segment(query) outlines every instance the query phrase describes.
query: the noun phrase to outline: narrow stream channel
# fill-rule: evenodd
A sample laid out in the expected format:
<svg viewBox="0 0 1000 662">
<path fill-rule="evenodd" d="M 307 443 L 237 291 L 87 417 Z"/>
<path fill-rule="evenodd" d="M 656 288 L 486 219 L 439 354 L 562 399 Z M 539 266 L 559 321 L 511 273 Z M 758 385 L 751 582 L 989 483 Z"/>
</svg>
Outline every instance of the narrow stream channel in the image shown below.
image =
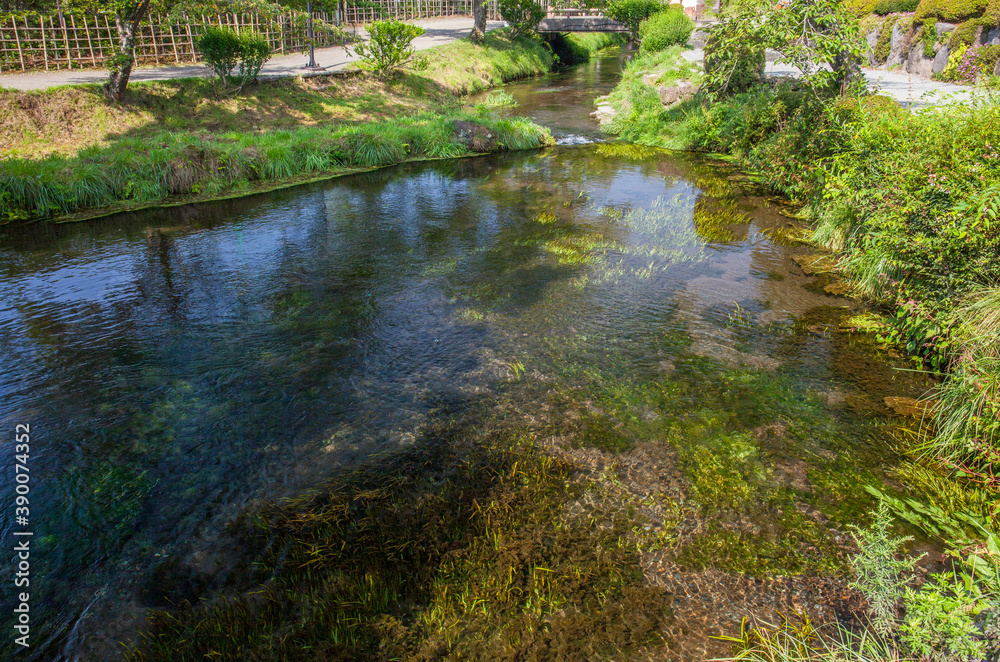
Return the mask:
<svg viewBox="0 0 1000 662">
<path fill-rule="evenodd" d="M 166 576 L 171 598 L 197 600 L 205 589 L 199 573 L 225 566 L 212 544 L 237 514 L 258 501 L 301 493 L 338 468 L 415 444 L 437 421 L 501 401 L 579 446 L 608 453 L 667 441 L 679 456 L 678 489 L 698 482 L 690 472 L 709 466 L 751 488 L 729 518 L 685 556 L 690 566 L 742 569 L 732 535 L 767 539 L 768 551 L 752 550 L 754 567 L 819 571 L 829 566 L 817 526 L 844 527 L 870 504 L 859 485 L 881 480 L 887 468 L 884 395 L 918 396 L 923 386 L 891 368 L 884 355 L 835 331 L 853 304 L 828 293 L 794 261 L 814 251 L 794 241 L 794 226 L 774 202 L 744 187 L 732 171 L 689 156 L 600 140 L 591 102 L 616 84 L 620 57 L 602 57 L 575 68 L 509 87 L 522 112 L 551 127 L 563 145 L 543 151 L 401 166 L 240 200 L 125 215 L 86 224 L 8 229 L 0 239 L 0 414 L 4 429 L 3 536 L 9 542 L 13 521 L 13 426 L 31 425 L 32 605 L 34 647 L 15 660 L 114 660 L 117 642 L 133 638 L 147 609 L 165 606 Z M 12 592 L 6 590 L 0 623 L 9 632 Z"/>
</svg>

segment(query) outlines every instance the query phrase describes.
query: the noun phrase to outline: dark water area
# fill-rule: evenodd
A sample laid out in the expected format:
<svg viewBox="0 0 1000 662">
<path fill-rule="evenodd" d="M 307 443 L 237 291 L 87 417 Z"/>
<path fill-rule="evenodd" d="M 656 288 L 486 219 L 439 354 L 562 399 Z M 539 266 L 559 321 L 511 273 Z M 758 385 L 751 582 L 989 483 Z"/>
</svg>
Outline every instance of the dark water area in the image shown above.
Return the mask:
<svg viewBox="0 0 1000 662">
<path fill-rule="evenodd" d="M 891 385 L 895 373 L 830 332 L 851 304 L 818 289 L 793 260 L 812 251 L 790 239 L 791 224 L 772 201 L 742 188 L 731 172 L 697 159 L 625 144 L 595 142 L 533 152 L 401 166 L 233 201 L 122 215 L 92 223 L 7 230 L 0 239 L 0 411 L 3 436 L 3 540 L 24 527 L 14 522 L 14 426 L 30 424 L 32 649 L 14 651 L 13 660 L 113 659 L 116 642 L 133 638 L 147 609 L 165 606 L 156 586 L 167 567 L 190 568 L 190 582 L 175 595 L 196 600 L 202 593 L 198 569 L 220 568 L 211 550 L 228 523 L 255 502 L 303 493 L 344 466 L 411 446 L 437 421 L 502 395 L 531 411 L 539 383 L 631 422 L 630 435 L 653 438 L 669 423 L 719 441 L 782 420 L 790 431 L 781 449 L 756 452 L 760 466 L 812 457 L 815 481 L 848 470 L 857 482 L 876 472 L 882 405 L 861 388 L 865 379 Z M 599 58 L 585 65 L 507 88 L 527 112 L 568 143 L 599 139 L 590 102 L 615 84 L 619 58 Z M 14 595 L 3 591 L 0 622 L 8 633 Z M 840 364 L 870 367 L 844 372 Z"/>
</svg>

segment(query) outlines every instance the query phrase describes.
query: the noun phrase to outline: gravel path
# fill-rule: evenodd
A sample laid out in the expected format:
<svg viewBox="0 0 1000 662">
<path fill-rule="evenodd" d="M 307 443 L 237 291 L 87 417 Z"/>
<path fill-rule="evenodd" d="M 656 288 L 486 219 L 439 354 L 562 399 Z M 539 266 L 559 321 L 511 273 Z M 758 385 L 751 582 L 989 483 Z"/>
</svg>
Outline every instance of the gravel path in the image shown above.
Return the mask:
<svg viewBox="0 0 1000 662">
<path fill-rule="evenodd" d="M 104 69 L 75 69 L 70 70 L 46 71 L 4 75 L 0 75 L 0 86 L 20 90 L 39 90 L 68 84 L 103 83 L 109 74 Z M 473 25 L 473 19 L 464 17 L 450 17 L 415 21 L 411 23 L 425 28 L 426 33 L 413 41 L 414 49 L 421 50 L 448 43 L 469 34 Z M 140 67 L 133 70 L 129 81 L 143 81 L 210 76 L 214 75 L 209 67 L 199 64 L 185 64 L 183 65 Z M 317 75 L 302 69 L 308 62 L 308 53 L 273 57 L 262 69 L 261 77 L 285 77 L 299 75 Z M 337 70 L 359 59 L 353 52 L 349 52 L 342 46 L 315 49 L 316 63 L 327 71 Z M 490 22 L 487 29 L 494 29 L 506 25 L 501 22 Z M 359 28 L 357 35 L 367 39 L 367 33 Z"/>
<path fill-rule="evenodd" d="M 905 107 L 924 107 L 934 105 L 939 105 L 953 101 L 967 102 L 978 95 L 974 88 L 936 81 L 920 76 L 898 71 L 889 71 L 873 69 L 864 69 L 869 89 L 894 98 Z M 777 76 L 796 76 L 801 73 L 797 68 L 782 64 L 777 64 L 769 54 L 765 74 Z M 693 62 L 703 62 L 704 52 L 700 48 L 683 52 L 684 57 Z"/>
</svg>

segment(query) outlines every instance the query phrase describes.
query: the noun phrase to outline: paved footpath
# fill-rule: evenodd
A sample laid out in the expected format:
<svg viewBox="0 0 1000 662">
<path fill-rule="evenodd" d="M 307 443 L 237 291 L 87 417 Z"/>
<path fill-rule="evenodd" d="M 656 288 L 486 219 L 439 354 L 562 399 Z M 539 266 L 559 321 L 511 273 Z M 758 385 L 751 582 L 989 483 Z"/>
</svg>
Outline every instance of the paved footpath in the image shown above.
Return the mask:
<svg viewBox="0 0 1000 662">
<path fill-rule="evenodd" d="M 324 68 L 324 72 L 307 72 L 302 69 L 308 62 L 308 52 L 274 57 L 262 68 L 261 77 L 287 77 L 299 75 L 315 75 L 339 69 L 360 58 L 343 46 L 315 49 L 316 64 Z M 107 71 L 102 69 L 73 69 L 0 75 L 0 86 L 20 90 L 40 90 L 67 84 L 103 83 L 108 77 Z M 448 43 L 470 34 L 474 20 L 464 17 L 448 17 L 411 22 L 425 29 L 425 34 L 415 39 L 413 45 L 417 51 Z M 129 81 L 144 81 L 196 77 L 206 77 L 214 75 L 210 68 L 201 64 L 183 64 L 170 66 L 153 66 L 139 67 L 133 70 Z M 487 24 L 489 29 L 501 28 L 505 23 L 492 21 Z M 367 33 L 361 28 L 354 34 L 367 40 Z"/>
<path fill-rule="evenodd" d="M 863 69 L 869 89 L 894 98 L 903 106 L 913 108 L 944 104 L 953 101 L 967 102 L 974 97 L 983 96 L 982 92 L 970 87 L 935 81 L 928 78 L 899 71 L 890 71 L 875 69 Z M 777 64 L 769 52 L 765 74 L 777 76 L 797 76 L 801 73 L 798 69 L 789 65 Z M 704 53 L 700 48 L 683 52 L 684 57 L 693 62 L 703 62 Z"/>
</svg>

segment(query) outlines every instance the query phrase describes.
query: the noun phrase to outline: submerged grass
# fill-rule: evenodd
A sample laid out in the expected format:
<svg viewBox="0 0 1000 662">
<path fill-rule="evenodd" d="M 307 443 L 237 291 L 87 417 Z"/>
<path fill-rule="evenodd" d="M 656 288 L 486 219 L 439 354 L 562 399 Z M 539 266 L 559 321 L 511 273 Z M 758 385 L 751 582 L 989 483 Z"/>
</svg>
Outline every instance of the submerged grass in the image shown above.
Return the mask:
<svg viewBox="0 0 1000 662">
<path fill-rule="evenodd" d="M 568 463 L 543 453 L 529 438 L 495 431 L 439 430 L 416 450 L 401 453 L 333 479 L 309 496 L 262 509 L 236 528 L 241 548 L 257 554 L 253 584 L 241 588 L 237 597 L 153 615 L 147 632 L 127 656 L 130 661 L 228 659 L 255 660 L 381 659 L 466 660 L 613 659 L 655 639 L 668 604 L 658 589 L 642 588 L 635 547 L 627 541 L 625 522 L 613 515 L 572 521 L 562 506 L 582 489 Z"/>
<path fill-rule="evenodd" d="M 1000 316 L 1000 234 L 995 220 L 1000 204 L 1000 108 L 991 103 L 909 111 L 884 96 L 822 99 L 790 83 L 760 86 L 709 105 L 698 97 L 667 109 L 641 77 L 657 66 L 638 57 L 630 65 L 609 100 L 618 112 L 608 129 L 625 138 L 648 145 L 727 154 L 759 183 L 806 205 L 805 212 L 817 223 L 809 240 L 840 252 L 848 286 L 885 310 L 886 328 L 879 335 L 906 348 L 920 368 L 946 377 L 932 397 L 936 402 L 932 416 L 936 434 L 922 435 L 924 442 L 909 451 L 944 457 L 954 470 L 1000 492 L 1000 361 L 997 341 Z"/>
</svg>

